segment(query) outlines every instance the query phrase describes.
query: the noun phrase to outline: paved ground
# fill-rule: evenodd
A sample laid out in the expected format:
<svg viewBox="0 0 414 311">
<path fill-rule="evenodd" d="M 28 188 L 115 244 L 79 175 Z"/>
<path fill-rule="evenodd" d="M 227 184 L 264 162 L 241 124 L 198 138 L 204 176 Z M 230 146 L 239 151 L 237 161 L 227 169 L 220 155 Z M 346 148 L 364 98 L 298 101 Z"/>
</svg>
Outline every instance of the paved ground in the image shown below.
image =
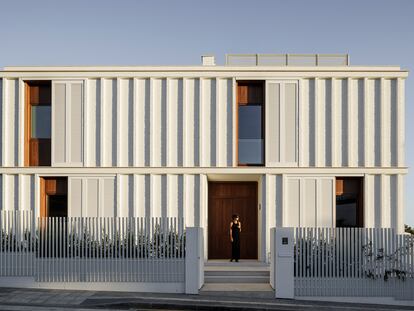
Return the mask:
<svg viewBox="0 0 414 311">
<path fill-rule="evenodd" d="M 265 297 L 260 297 L 257 292 L 220 292 L 206 291 L 199 295 L 143 293 L 107 292 L 81 291 L 55 290 L 25 289 L 0 288 L 0 311 L 6 310 L 21 311 L 54 310 L 91 310 L 95 309 L 106 310 L 147 310 L 152 309 L 167 310 L 311 310 L 318 309 L 318 311 L 329 310 L 339 310 L 343 311 L 350 310 L 413 310 L 412 307 L 370 305 L 357 304 L 301 301 L 281 300 Z"/>
</svg>

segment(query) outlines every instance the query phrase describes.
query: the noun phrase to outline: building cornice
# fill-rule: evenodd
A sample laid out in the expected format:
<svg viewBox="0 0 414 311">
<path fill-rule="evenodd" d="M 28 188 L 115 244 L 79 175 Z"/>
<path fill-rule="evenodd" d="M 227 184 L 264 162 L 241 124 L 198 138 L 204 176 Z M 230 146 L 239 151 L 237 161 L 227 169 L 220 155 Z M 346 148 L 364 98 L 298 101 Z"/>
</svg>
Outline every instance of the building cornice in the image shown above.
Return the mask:
<svg viewBox="0 0 414 311">
<path fill-rule="evenodd" d="M 408 72 L 408 70 L 403 69 L 399 66 L 5 66 L 1 72 L 17 72 L 21 73 L 26 72 Z"/>
</svg>

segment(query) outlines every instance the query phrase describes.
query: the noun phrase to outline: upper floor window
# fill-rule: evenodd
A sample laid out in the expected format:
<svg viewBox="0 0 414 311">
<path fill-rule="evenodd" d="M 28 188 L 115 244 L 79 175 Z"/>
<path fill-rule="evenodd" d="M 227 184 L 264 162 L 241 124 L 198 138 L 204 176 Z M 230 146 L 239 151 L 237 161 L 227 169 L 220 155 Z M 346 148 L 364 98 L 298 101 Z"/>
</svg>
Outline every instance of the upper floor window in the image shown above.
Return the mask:
<svg viewBox="0 0 414 311">
<path fill-rule="evenodd" d="M 25 133 L 25 166 L 51 166 L 51 81 L 27 81 L 26 85 Z"/>
<path fill-rule="evenodd" d="M 238 165 L 264 165 L 264 105 L 264 83 L 261 81 L 239 81 L 237 88 L 238 125 Z"/>
<path fill-rule="evenodd" d="M 31 138 L 44 139 L 51 139 L 51 105 L 47 106 L 31 106 L 31 114 L 32 118 L 31 123 Z"/>
</svg>

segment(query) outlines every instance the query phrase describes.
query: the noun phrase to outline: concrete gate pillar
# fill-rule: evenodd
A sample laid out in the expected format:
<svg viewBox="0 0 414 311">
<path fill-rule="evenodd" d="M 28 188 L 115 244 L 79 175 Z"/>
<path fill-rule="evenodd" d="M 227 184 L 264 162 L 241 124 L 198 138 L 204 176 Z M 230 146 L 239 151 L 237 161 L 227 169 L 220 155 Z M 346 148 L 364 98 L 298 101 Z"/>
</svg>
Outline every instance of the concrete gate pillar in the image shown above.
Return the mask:
<svg viewBox="0 0 414 311">
<path fill-rule="evenodd" d="M 294 228 L 271 228 L 271 251 L 270 282 L 275 291 L 275 297 L 278 298 L 293 299 L 294 297 Z"/>
</svg>

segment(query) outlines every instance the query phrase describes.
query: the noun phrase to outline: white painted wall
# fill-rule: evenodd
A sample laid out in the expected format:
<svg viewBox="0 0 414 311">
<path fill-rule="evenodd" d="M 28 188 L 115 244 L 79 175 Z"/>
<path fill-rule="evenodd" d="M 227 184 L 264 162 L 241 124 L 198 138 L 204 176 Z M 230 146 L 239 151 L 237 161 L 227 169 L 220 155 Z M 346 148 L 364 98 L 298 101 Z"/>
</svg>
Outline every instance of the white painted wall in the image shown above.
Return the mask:
<svg viewBox="0 0 414 311">
<path fill-rule="evenodd" d="M 69 177 L 68 183 L 69 205 L 69 216 L 102 217 L 112 216 L 127 217 L 184 217 L 187 226 L 203 226 L 207 223 L 202 220 L 205 216 L 204 208 L 206 203 L 205 195 L 206 183 L 206 176 L 181 174 L 153 174 L 149 175 L 127 174 L 118 174 L 114 176 L 101 176 Z"/>
<path fill-rule="evenodd" d="M 318 78 L 314 79 L 301 79 L 299 89 L 300 94 L 299 121 L 299 167 L 387 167 L 404 166 L 402 151 L 404 143 L 403 133 L 399 129 L 403 120 L 403 108 L 400 103 L 404 95 L 402 90 L 404 81 L 400 79 L 334 78 Z"/>
<path fill-rule="evenodd" d="M 55 135 L 62 134 L 69 144 L 68 158 L 59 162 L 58 143 L 63 139 L 55 139 L 53 149 L 55 161 L 52 166 L 118 166 L 221 167 L 232 166 L 235 143 L 233 135 L 235 103 L 233 78 L 105 78 L 101 77 L 72 81 L 53 80 L 54 95 L 62 86 L 76 88 L 81 83 L 82 101 L 76 109 L 75 102 L 62 108 L 61 120 L 55 116 L 57 123 L 53 126 Z M 281 156 L 274 153 L 281 152 L 284 157 L 291 157 L 291 153 L 285 155 L 281 150 L 296 140 L 298 158 L 294 161 L 286 160 L 285 166 L 314 167 L 404 167 L 404 80 L 399 78 L 312 78 L 287 80 L 293 84 L 298 81 L 298 125 L 296 137 L 288 130 L 286 136 L 276 137 L 275 129 L 284 128 L 292 123 L 278 124 L 271 114 L 275 104 L 271 91 L 280 79 L 268 79 L 268 126 L 266 136 L 269 147 L 268 166 L 274 166 Z M 1 158 L 3 167 L 15 167 L 23 164 L 23 112 L 24 103 L 23 80 L 3 78 L 0 83 L 1 101 Z M 291 107 L 282 105 L 282 112 L 290 114 Z M 54 112 L 58 111 L 59 98 L 55 99 Z M 75 94 L 70 91 L 68 97 L 61 100 L 70 100 Z M 65 129 L 59 128 L 65 120 Z M 281 142 L 286 146 L 279 149 Z"/>
</svg>

